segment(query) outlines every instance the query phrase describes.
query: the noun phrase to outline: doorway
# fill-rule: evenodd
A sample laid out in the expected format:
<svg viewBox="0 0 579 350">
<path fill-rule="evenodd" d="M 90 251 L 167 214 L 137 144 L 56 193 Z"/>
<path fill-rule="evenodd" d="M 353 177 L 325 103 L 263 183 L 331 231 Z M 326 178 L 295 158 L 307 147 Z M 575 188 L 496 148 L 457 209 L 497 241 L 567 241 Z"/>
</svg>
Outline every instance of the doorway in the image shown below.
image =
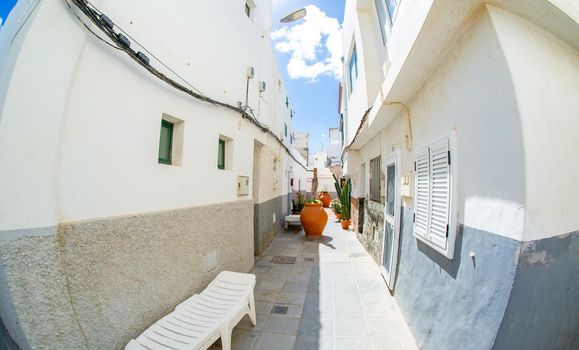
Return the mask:
<svg viewBox="0 0 579 350">
<path fill-rule="evenodd" d="M 384 171 L 386 180 L 386 196 L 384 212 L 384 235 L 381 264 L 380 270 L 384 278 L 389 289 L 393 290 L 394 286 L 398 255 L 400 227 L 400 217 L 401 199 L 399 190 L 400 176 L 400 150 L 397 150 L 384 159 L 382 171 Z"/>
</svg>

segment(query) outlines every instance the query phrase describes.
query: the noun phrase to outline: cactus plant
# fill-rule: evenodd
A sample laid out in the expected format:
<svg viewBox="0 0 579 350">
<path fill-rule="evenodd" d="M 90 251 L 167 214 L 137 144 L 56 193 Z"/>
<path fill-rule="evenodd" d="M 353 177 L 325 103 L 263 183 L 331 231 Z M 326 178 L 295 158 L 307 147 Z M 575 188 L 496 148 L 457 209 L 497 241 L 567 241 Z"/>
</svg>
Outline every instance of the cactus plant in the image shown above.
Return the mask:
<svg viewBox="0 0 579 350">
<path fill-rule="evenodd" d="M 341 208 L 342 220 L 350 220 L 351 216 L 351 207 L 350 209 L 351 199 L 350 197 L 351 193 L 351 180 L 349 179 L 346 180 L 344 185 L 342 187 L 337 177 L 333 174 L 335 182 L 334 184 L 337 192 L 339 196 L 341 204 Z"/>
</svg>

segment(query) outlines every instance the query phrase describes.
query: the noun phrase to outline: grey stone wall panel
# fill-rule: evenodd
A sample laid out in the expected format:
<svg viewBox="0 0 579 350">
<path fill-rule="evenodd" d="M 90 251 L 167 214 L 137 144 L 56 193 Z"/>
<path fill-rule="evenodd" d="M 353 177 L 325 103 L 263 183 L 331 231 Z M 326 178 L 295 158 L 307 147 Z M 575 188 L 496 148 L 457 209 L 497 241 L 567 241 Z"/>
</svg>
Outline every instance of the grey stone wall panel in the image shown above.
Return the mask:
<svg viewBox="0 0 579 350">
<path fill-rule="evenodd" d="M 508 349 L 526 349 L 531 350 L 554 349 L 579 349 L 579 230 L 569 234 L 528 242 L 523 242 L 516 277 L 505 314 L 493 348 L 497 350 Z"/>
<path fill-rule="evenodd" d="M 222 270 L 247 272 L 253 267 L 253 201 L 239 201 L 228 203 L 131 216 L 61 224 L 57 236 L 49 236 L 17 239 L 0 245 L 0 255 L 6 280 L 2 282 L 9 286 L 15 310 L 24 333 L 32 349 L 121 349 L 130 340 L 172 309 L 178 303 L 204 288 Z M 218 250 L 218 267 L 207 272 L 206 254 Z"/>
<path fill-rule="evenodd" d="M 277 233 L 280 232 L 284 229 L 284 217 L 289 214 L 291 204 L 289 195 L 283 195 L 264 202 L 254 204 L 254 252 L 256 256 L 262 254 L 272 241 Z M 274 212 L 276 217 L 276 223 L 273 222 L 273 216 Z"/>
</svg>

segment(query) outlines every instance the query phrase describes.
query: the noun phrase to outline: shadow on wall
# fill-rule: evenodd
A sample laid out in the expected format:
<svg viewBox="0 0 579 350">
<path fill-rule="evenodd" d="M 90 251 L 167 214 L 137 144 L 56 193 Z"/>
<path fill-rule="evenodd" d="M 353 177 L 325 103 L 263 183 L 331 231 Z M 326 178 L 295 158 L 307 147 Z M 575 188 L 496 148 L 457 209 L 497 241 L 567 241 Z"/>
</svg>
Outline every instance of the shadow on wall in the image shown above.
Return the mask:
<svg viewBox="0 0 579 350">
<path fill-rule="evenodd" d="M 0 317 L 0 349 L 7 350 L 19 350 L 19 348 L 14 341 L 10 335 L 5 327 L 3 320 Z"/>
<path fill-rule="evenodd" d="M 442 255 L 418 239 L 413 240 L 416 242 L 418 251 L 425 255 L 429 259 L 432 261 L 443 270 L 447 272 L 453 279 L 456 279 L 462 260 L 462 246 L 464 230 L 463 225 L 460 225 L 457 232 L 454 255 L 454 259 L 449 259 Z M 473 267 L 476 268 L 476 257 L 472 258 Z"/>
</svg>

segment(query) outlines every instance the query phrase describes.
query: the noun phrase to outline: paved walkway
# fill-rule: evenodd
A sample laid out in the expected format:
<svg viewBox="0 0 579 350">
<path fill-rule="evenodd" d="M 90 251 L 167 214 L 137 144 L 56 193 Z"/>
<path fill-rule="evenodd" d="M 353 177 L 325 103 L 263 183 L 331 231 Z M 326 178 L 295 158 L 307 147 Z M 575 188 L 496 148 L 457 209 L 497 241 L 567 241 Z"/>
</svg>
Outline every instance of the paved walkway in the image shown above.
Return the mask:
<svg viewBox="0 0 579 350">
<path fill-rule="evenodd" d="M 383 280 L 376 265 L 357 240 L 353 232 L 342 230 L 332 213 L 328 212 L 330 218 L 323 237 L 317 241 L 308 241 L 301 230 L 279 234 L 261 257 L 256 257 L 256 264 L 252 272 L 258 277 L 255 294 L 257 318 L 257 325 L 252 328 L 247 315 L 233 331 L 233 349 L 271 350 L 280 349 L 342 349 L 355 350 L 380 349 L 405 350 L 416 349 L 413 338 Z"/>
</svg>

